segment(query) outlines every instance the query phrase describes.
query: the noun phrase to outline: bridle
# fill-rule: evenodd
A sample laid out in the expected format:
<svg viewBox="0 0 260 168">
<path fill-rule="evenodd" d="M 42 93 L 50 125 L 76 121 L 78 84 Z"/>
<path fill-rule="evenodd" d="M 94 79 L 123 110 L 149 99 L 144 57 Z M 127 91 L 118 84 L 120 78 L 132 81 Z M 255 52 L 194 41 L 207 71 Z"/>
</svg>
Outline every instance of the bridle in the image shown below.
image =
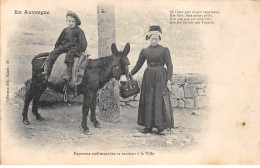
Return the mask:
<svg viewBox="0 0 260 168">
<path fill-rule="evenodd" d="M 117 79 L 116 78 L 116 72 L 119 71 L 120 71 L 120 65 L 122 60 L 120 60 L 124 58 L 118 58 L 114 57 L 113 64 L 112 73 L 113 71 L 113 78 Z M 125 65 L 123 66 L 127 66 L 123 68 L 125 68 L 124 71 L 126 71 L 126 68 L 128 73 L 128 65 Z M 126 74 L 125 74 L 126 76 L 128 75 Z"/>
<path fill-rule="evenodd" d="M 118 71 L 120 67 L 120 59 L 119 59 L 114 56 L 113 65 L 112 71 L 113 77 L 114 78 L 116 79 L 116 71 Z"/>
</svg>

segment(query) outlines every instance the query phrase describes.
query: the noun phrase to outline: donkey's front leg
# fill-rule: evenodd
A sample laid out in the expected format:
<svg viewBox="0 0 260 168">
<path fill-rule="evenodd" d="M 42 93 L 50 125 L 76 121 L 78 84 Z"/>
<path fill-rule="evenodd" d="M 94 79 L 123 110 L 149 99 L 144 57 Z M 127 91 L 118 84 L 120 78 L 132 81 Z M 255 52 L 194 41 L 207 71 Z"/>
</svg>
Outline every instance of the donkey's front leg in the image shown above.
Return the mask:
<svg viewBox="0 0 260 168">
<path fill-rule="evenodd" d="M 91 112 L 91 118 L 90 119 L 92 123 L 93 121 L 96 128 L 101 128 L 99 121 L 96 119 L 96 111 L 95 113 L 96 107 L 96 103 L 97 93 L 94 93 L 94 95 L 92 99 L 91 108 L 90 106 Z"/>
<path fill-rule="evenodd" d="M 88 127 L 87 124 L 87 119 L 89 111 L 89 110 L 93 96 L 93 95 L 92 91 L 88 90 L 87 93 L 85 90 L 84 95 L 83 106 L 82 110 L 82 114 L 83 116 L 81 125 L 83 129 L 84 134 L 91 134 L 88 132 L 90 132 Z"/>
</svg>

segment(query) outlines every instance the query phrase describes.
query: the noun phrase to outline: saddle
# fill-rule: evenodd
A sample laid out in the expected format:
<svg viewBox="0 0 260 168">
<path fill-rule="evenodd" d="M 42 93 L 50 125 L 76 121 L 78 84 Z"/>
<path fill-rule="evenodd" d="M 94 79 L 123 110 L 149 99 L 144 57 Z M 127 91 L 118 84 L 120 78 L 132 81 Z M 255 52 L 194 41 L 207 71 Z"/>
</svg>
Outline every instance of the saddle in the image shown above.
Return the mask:
<svg viewBox="0 0 260 168">
<path fill-rule="evenodd" d="M 50 75 L 48 79 L 48 82 L 56 86 L 63 86 L 64 84 L 64 82 L 63 77 L 67 75 L 67 66 L 65 63 L 65 61 L 66 53 L 62 53 L 57 59 L 54 64 Z M 69 88 L 74 88 L 82 82 L 82 79 L 84 75 L 84 71 L 87 65 L 88 59 L 89 54 L 87 55 L 82 54 L 80 57 L 75 57 L 74 59 L 74 63 L 72 71 L 72 78 L 68 85 Z M 46 55 L 45 56 L 47 59 L 48 55 L 45 54 L 47 53 L 41 53 Z M 42 69 L 44 67 L 45 63 L 42 65 Z"/>
</svg>

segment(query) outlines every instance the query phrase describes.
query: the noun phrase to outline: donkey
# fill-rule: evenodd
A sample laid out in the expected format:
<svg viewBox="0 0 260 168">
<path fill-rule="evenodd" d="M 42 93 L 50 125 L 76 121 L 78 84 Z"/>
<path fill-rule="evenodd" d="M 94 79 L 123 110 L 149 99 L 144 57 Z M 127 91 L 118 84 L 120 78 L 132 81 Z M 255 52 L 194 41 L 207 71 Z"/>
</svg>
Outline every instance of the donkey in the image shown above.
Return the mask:
<svg viewBox="0 0 260 168">
<path fill-rule="evenodd" d="M 100 128 L 100 124 L 96 117 L 96 113 L 95 113 L 97 93 L 100 88 L 101 88 L 114 77 L 118 81 L 123 74 L 129 79 L 129 72 L 128 65 L 130 64 L 129 60 L 127 56 L 130 51 L 130 45 L 128 42 L 125 46 L 123 51 L 118 51 L 116 45 L 113 43 L 111 46 L 112 56 L 103 57 L 98 59 L 89 59 L 86 67 L 84 71 L 84 75 L 81 83 L 77 86 L 78 94 L 83 94 L 84 98 L 83 101 L 82 114 L 83 116 L 81 125 L 85 134 L 89 134 L 89 129 L 87 125 L 87 119 L 90 108 L 91 112 L 91 120 L 96 128 Z M 56 91 L 62 91 L 62 87 L 58 86 L 58 88 L 51 86 L 51 83 L 47 82 L 41 74 L 43 71 L 42 65 L 45 59 L 35 59 L 35 57 L 32 61 L 32 80 L 31 85 L 25 96 L 24 106 L 22 114 L 23 118 L 23 123 L 28 126 L 30 123 L 27 116 L 28 112 L 28 108 L 31 101 L 33 101 L 32 109 L 32 113 L 36 116 L 36 119 L 40 121 L 45 119 L 38 113 L 38 103 L 41 96 L 48 86 L 50 89 L 55 88 Z"/>
</svg>

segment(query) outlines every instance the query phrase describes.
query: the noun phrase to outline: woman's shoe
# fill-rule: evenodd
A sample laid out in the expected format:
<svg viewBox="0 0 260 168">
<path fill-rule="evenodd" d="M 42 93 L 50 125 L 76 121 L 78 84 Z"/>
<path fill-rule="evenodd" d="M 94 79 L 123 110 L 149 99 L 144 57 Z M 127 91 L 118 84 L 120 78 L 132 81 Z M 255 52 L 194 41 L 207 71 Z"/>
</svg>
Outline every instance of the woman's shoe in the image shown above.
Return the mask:
<svg viewBox="0 0 260 168">
<path fill-rule="evenodd" d="M 140 132 L 144 133 L 148 133 L 152 132 L 152 128 L 145 128 Z"/>
<path fill-rule="evenodd" d="M 164 129 L 158 129 L 158 130 L 157 134 L 160 135 L 165 135 Z"/>
</svg>

